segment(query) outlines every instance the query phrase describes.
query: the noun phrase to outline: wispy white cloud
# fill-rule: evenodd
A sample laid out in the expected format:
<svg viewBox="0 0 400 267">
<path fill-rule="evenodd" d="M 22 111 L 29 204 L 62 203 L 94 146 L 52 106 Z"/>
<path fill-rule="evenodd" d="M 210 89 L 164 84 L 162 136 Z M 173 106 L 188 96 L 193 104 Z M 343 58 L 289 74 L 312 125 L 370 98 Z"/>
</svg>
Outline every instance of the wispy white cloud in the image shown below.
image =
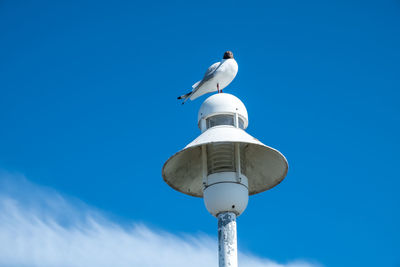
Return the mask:
<svg viewBox="0 0 400 267">
<path fill-rule="evenodd" d="M 129 227 L 120 225 L 107 218 L 93 208 L 88 206 L 76 199 L 63 197 L 55 191 L 38 186 L 31 183 L 21 176 L 2 172 L 0 176 L 0 266 L 121 266 L 140 266 L 151 267 L 155 266 L 172 267 L 189 266 L 194 267 L 217 266 L 217 245 L 215 240 L 206 235 L 180 236 L 157 230 L 151 229 L 141 224 L 133 224 Z M 239 259 L 240 267 L 316 267 L 316 264 L 300 261 L 282 264 L 247 254 L 240 254 Z"/>
</svg>

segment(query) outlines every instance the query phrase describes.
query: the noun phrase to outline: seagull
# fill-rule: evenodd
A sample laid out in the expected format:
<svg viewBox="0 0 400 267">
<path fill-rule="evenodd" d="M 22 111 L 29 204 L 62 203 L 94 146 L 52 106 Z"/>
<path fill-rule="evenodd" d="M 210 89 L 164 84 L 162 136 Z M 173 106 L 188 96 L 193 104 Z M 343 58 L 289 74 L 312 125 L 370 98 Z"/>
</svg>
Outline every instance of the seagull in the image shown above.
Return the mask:
<svg viewBox="0 0 400 267">
<path fill-rule="evenodd" d="M 226 51 L 221 62 L 217 62 L 211 65 L 207 70 L 202 80 L 195 83 L 192 87 L 192 91 L 188 93 L 178 97 L 178 99 L 183 99 L 183 105 L 188 99 L 193 100 L 204 94 L 216 91 L 219 93 L 228 85 L 230 84 L 235 77 L 238 71 L 238 65 L 233 56 L 233 53 L 230 51 Z"/>
</svg>

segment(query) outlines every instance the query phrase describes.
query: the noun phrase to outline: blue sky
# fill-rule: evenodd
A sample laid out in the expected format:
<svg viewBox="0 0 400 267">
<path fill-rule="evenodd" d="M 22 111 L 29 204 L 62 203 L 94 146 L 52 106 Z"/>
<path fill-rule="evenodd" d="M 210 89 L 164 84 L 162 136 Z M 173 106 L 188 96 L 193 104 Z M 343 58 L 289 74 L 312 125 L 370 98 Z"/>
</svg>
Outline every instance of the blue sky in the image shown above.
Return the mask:
<svg viewBox="0 0 400 267">
<path fill-rule="evenodd" d="M 175 97 L 187 92 L 192 84 L 201 78 L 206 68 L 220 59 L 226 50 L 232 50 L 239 65 L 238 75 L 225 92 L 234 94 L 243 101 L 249 112 L 249 133 L 266 144 L 278 149 L 287 157 L 290 166 L 287 178 L 275 188 L 262 194 L 251 197 L 248 208 L 238 220 L 239 250 L 249 257 L 257 257 L 284 264 L 300 260 L 325 266 L 400 266 L 400 198 L 397 189 L 400 185 L 399 172 L 400 100 L 400 2 L 384 1 L 211 1 L 192 2 L 182 1 L 163 2 L 110 1 L 1 1 L 0 6 L 0 159 L 1 179 L 14 186 L 0 187 L 2 208 L 9 198 L 20 203 L 17 209 L 22 215 L 31 202 L 39 203 L 29 216 L 45 213 L 49 216 L 58 216 L 27 189 L 17 195 L 18 188 L 40 188 L 40 197 L 53 201 L 54 197 L 44 187 L 67 199 L 72 198 L 92 208 L 71 204 L 78 215 L 95 209 L 110 223 L 124 229 L 133 224 L 145 225 L 149 231 L 162 231 L 171 235 L 216 238 L 216 219 L 207 213 L 202 200 L 181 194 L 168 187 L 162 180 L 161 169 L 164 162 L 198 135 L 197 112 L 205 96 L 182 106 Z M 17 264 L 3 254 L 0 258 L 2 265 Z M 12 218 L 3 207 L 2 218 Z M 0 234 L 10 230 L 0 223 Z M 129 237 L 138 233 L 126 231 Z"/>
</svg>

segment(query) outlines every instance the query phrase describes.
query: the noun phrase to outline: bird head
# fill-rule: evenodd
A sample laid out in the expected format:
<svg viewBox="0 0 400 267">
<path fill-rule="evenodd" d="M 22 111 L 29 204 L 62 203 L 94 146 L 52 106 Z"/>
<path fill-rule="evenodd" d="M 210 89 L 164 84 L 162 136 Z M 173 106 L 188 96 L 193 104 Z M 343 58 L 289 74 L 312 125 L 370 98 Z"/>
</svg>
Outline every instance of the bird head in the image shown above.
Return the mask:
<svg viewBox="0 0 400 267">
<path fill-rule="evenodd" d="M 226 51 L 224 54 L 223 59 L 227 59 L 234 58 L 233 55 L 234 54 L 230 51 Z"/>
</svg>

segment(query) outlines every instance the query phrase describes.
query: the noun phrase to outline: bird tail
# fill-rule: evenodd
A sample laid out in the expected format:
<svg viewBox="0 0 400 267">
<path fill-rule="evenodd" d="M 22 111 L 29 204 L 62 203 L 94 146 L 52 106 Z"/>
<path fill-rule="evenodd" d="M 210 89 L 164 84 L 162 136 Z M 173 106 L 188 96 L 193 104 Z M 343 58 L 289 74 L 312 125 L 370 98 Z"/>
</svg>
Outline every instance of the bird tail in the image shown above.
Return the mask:
<svg viewBox="0 0 400 267">
<path fill-rule="evenodd" d="M 181 103 L 183 104 L 188 100 L 192 92 L 189 92 L 189 93 L 182 95 L 176 98 L 178 99 L 182 99 L 185 100 Z"/>
</svg>

